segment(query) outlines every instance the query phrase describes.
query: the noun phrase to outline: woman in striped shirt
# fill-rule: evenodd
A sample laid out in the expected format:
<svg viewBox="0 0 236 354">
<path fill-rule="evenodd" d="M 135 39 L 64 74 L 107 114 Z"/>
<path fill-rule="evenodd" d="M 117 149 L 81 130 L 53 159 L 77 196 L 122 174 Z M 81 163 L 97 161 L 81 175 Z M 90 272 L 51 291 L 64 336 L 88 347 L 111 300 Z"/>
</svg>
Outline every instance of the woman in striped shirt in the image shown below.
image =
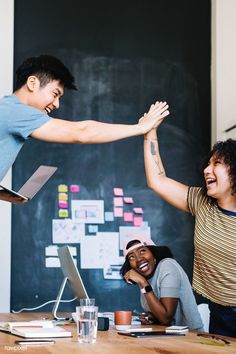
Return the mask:
<svg viewBox="0 0 236 354">
<path fill-rule="evenodd" d="M 209 332 L 236 337 L 236 214 L 236 141 L 231 139 L 216 143 L 207 158 L 203 169 L 204 187 L 190 187 L 167 177 L 160 157 L 156 129 L 154 129 L 145 135 L 144 142 L 144 159 L 148 186 L 157 194 L 172 205 L 195 216 L 194 251 L 193 288 L 208 300 L 210 312 L 210 321 Z M 159 126 L 164 119 L 160 119 Z"/>
</svg>

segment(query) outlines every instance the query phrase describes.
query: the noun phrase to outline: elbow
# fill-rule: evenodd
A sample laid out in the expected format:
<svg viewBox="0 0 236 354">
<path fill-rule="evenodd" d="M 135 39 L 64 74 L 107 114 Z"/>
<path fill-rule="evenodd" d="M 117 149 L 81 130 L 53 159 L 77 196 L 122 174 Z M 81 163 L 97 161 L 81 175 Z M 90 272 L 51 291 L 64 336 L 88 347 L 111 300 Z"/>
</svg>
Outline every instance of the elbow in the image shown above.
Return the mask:
<svg viewBox="0 0 236 354">
<path fill-rule="evenodd" d="M 91 143 L 92 137 L 92 129 L 91 129 L 93 121 L 91 120 L 85 120 L 87 121 L 78 122 L 78 124 L 76 128 L 73 132 L 73 142 L 79 144 L 86 144 Z"/>
<path fill-rule="evenodd" d="M 147 187 L 153 191 L 154 192 L 155 192 L 154 183 L 148 178 L 146 179 L 147 185 Z"/>
<path fill-rule="evenodd" d="M 166 326 L 170 326 L 172 323 L 173 317 L 165 316 L 160 317 L 162 318 L 158 317 L 160 318 L 156 318 L 158 322 L 162 325 Z"/>
<path fill-rule="evenodd" d="M 163 321 L 160 321 L 161 324 L 165 326 L 170 326 L 172 323 L 172 317 L 171 319 L 165 318 L 167 319 L 163 319 Z"/>
</svg>

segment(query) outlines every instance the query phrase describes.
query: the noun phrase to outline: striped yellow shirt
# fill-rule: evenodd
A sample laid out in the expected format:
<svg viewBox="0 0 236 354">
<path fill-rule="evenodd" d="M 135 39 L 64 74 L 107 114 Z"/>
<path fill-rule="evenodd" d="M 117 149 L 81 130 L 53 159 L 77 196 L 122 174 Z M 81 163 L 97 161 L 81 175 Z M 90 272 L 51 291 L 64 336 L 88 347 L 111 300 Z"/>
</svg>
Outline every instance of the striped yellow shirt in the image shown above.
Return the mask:
<svg viewBox="0 0 236 354">
<path fill-rule="evenodd" d="M 236 306 L 236 215 L 227 215 L 215 204 L 211 204 L 208 196 L 203 196 L 199 187 L 190 187 L 188 197 L 188 206 L 191 214 L 195 216 L 194 253 L 193 288 L 200 294 L 214 302 L 222 305 L 231 306 Z"/>
</svg>

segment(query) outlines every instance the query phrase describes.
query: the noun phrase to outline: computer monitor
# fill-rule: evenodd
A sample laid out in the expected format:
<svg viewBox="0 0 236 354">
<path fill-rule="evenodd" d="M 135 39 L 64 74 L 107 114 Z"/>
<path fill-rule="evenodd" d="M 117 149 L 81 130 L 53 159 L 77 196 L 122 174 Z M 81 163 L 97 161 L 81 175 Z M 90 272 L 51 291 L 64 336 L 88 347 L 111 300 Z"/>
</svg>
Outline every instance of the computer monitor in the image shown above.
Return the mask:
<svg viewBox="0 0 236 354">
<path fill-rule="evenodd" d="M 61 300 L 62 295 L 67 282 L 68 282 L 73 294 L 78 300 L 82 298 L 89 298 L 81 277 L 79 272 L 75 264 L 68 245 L 61 247 L 57 250 L 59 258 L 62 271 L 64 275 L 64 278 L 58 293 L 57 298 L 52 311 L 54 318 L 58 320 L 62 320 L 66 318 L 58 317 L 56 313 Z"/>
</svg>

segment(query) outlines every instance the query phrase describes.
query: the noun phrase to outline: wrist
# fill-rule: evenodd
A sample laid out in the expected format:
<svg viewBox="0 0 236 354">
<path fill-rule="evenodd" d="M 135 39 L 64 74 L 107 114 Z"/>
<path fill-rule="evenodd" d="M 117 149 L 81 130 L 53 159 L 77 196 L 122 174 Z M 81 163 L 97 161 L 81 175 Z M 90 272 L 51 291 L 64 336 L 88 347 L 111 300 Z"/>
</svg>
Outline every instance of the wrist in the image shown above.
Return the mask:
<svg viewBox="0 0 236 354">
<path fill-rule="evenodd" d="M 140 290 L 142 294 L 145 294 L 153 291 L 152 286 L 149 284 L 144 287 L 141 287 Z"/>
<path fill-rule="evenodd" d="M 137 135 L 143 135 L 147 132 L 146 131 L 142 124 L 139 123 L 135 125 L 137 131 Z"/>
<path fill-rule="evenodd" d="M 158 140 L 157 137 L 156 129 L 152 129 L 152 130 L 145 134 L 144 136 L 144 140 L 152 141 L 156 141 Z"/>
</svg>

